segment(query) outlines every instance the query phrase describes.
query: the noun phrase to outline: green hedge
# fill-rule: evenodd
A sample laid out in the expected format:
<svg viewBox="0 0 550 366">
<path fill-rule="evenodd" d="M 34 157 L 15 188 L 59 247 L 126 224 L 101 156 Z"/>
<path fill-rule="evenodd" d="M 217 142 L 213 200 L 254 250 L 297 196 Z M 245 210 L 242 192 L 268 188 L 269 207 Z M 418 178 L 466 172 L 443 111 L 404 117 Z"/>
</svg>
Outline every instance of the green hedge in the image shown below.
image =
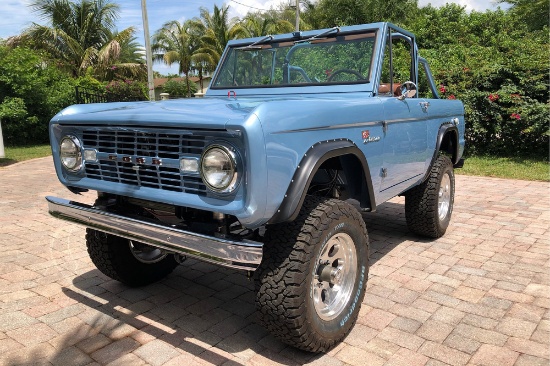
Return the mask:
<svg viewBox="0 0 550 366">
<path fill-rule="evenodd" d="M 427 8 L 422 10 L 427 14 L 409 28 L 417 34 L 421 54 L 428 60 L 437 83 L 444 87 L 443 98 L 457 98 L 465 103 L 467 152 L 472 155 L 485 154 L 508 156 L 523 155 L 548 159 L 550 117 L 548 71 L 548 27 L 538 31 L 529 31 L 524 24 L 519 24 L 512 13 L 501 11 L 494 11 L 466 13 L 462 8 L 455 5 L 448 5 L 441 8 Z M 439 27 L 440 37 L 433 27 Z"/>
<path fill-rule="evenodd" d="M 54 65 L 47 63 L 41 53 L 20 47 L 9 49 L 0 45 L 0 118 L 2 122 L 3 137 L 6 145 L 23 145 L 47 142 L 48 138 L 47 126 L 49 121 L 58 111 L 74 102 L 74 82 L 69 76 L 62 72 Z"/>
<path fill-rule="evenodd" d="M 187 81 L 185 77 L 181 80 L 177 80 L 171 79 L 166 82 L 163 86 L 163 92 L 170 94 L 170 97 L 185 97 L 189 96 L 189 94 L 193 95 L 198 91 L 197 87 L 195 83 L 189 80 L 189 93 L 187 87 Z"/>
</svg>

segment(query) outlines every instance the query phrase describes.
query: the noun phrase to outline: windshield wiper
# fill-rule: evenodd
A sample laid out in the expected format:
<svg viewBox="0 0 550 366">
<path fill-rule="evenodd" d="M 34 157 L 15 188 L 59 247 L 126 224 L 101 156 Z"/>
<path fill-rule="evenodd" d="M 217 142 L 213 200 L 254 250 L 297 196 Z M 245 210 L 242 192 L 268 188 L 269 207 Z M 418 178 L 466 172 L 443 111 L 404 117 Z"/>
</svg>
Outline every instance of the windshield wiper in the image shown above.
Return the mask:
<svg viewBox="0 0 550 366">
<path fill-rule="evenodd" d="M 332 28 L 319 34 L 318 34 L 306 39 L 295 41 L 294 44 L 300 43 L 309 42 L 316 39 L 321 39 L 321 38 L 334 32 L 339 33 L 340 31 L 340 27 L 334 27 Z"/>
<path fill-rule="evenodd" d="M 261 39 L 246 46 L 235 48 L 238 50 L 260 49 L 262 49 L 262 47 L 257 45 L 264 43 L 264 42 L 273 40 L 273 36 L 271 35 L 267 35 Z"/>
</svg>

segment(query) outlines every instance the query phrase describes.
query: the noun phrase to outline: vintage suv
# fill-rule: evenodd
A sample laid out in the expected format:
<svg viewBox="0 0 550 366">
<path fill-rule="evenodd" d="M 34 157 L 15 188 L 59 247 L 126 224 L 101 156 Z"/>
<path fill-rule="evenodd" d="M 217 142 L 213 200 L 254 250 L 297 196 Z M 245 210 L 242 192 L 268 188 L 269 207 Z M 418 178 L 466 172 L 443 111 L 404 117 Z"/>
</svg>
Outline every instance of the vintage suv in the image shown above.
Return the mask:
<svg viewBox="0 0 550 366">
<path fill-rule="evenodd" d="M 419 56 L 414 35 L 390 23 L 376 23 L 230 41 L 204 98 L 183 100 L 77 105 L 66 108 L 53 118 L 50 125 L 51 144 L 58 178 L 73 194 L 92 189 L 99 193 L 94 206 L 48 196 L 49 212 L 56 217 L 87 226 L 86 239 L 89 256 L 101 272 L 132 287 L 148 284 L 168 275 L 186 256 L 254 273 L 257 309 L 261 323 L 280 340 L 307 351 L 326 351 L 344 338 L 356 321 L 368 278 L 368 236 L 361 212 L 373 212 L 382 203 L 398 195 L 405 196 L 405 217 L 411 232 L 434 238 L 442 236 L 448 227 L 453 207 L 455 184 L 453 168 L 461 166 L 464 147 L 464 105 L 458 100 L 440 100 L 426 60 Z"/>
</svg>

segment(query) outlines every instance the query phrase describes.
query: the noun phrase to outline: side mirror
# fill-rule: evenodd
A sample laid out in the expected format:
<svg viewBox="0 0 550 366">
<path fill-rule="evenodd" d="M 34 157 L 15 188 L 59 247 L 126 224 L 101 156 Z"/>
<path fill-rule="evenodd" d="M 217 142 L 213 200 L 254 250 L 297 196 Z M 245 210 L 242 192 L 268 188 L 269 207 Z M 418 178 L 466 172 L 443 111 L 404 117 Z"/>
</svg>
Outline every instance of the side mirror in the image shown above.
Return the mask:
<svg viewBox="0 0 550 366">
<path fill-rule="evenodd" d="M 417 87 L 415 83 L 411 81 L 405 81 L 401 86 L 401 94 L 398 98 L 399 100 L 403 100 L 407 98 L 412 98 L 416 95 L 417 91 Z"/>
</svg>

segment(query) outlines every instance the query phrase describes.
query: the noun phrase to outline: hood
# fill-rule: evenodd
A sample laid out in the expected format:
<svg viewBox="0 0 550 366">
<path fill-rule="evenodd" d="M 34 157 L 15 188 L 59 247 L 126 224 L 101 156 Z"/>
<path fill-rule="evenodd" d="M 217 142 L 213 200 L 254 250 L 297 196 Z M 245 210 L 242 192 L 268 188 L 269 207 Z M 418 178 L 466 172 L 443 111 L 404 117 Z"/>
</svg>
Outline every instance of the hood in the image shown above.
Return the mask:
<svg viewBox="0 0 550 366">
<path fill-rule="evenodd" d="M 230 100 L 226 98 L 195 98 L 191 99 L 183 99 L 154 102 L 122 102 L 73 105 L 63 110 L 52 118 L 51 123 L 71 124 L 116 125 L 140 125 L 170 127 L 197 127 L 211 129 L 217 129 L 229 122 L 233 124 L 245 121 L 262 102 L 258 100 L 248 100 L 244 101 Z"/>
</svg>

